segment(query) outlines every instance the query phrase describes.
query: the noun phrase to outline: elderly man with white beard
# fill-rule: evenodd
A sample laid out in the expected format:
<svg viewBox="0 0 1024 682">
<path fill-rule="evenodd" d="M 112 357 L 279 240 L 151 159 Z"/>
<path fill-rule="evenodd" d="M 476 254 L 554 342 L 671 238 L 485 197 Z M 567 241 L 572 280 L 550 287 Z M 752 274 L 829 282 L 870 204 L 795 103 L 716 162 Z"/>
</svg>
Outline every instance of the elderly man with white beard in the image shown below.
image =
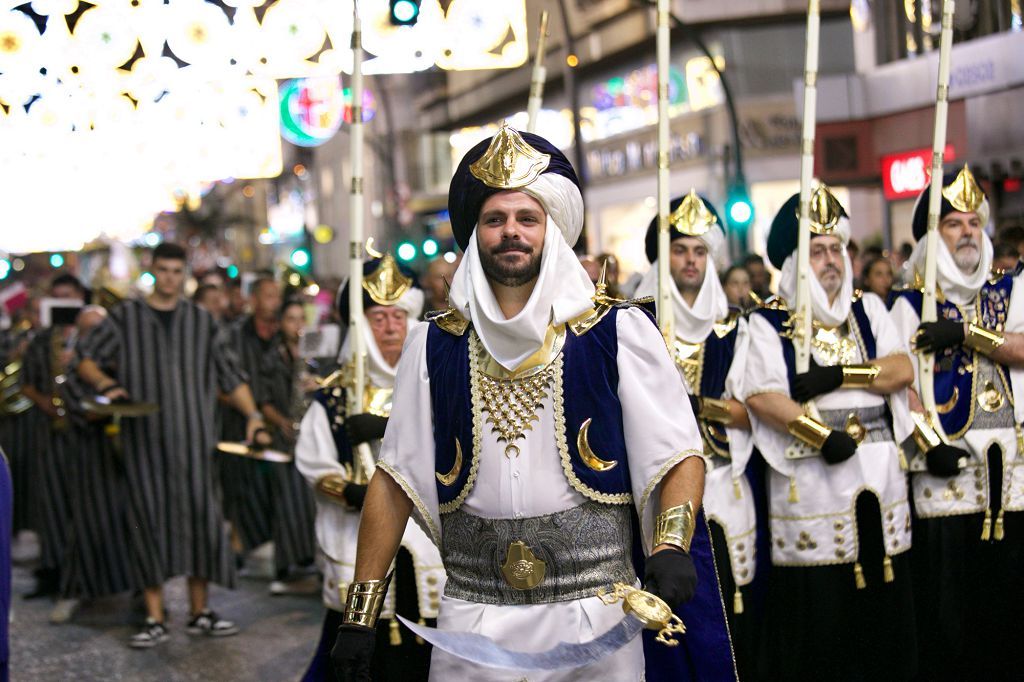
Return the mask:
<svg viewBox="0 0 1024 682">
<path fill-rule="evenodd" d="M 1024 480 L 1021 422 L 1024 417 L 1024 292 L 1017 283 L 1021 269 L 1006 273 L 991 271 L 993 247 L 984 230 L 988 222 L 990 205 L 967 166 L 943 180 L 937 255 L 938 322 L 920 324 L 928 195 L 927 189 L 918 200 L 913 219 L 913 235 L 919 240 L 909 263 L 917 276 L 914 285 L 896 294 L 891 313 L 904 338 L 912 338 L 917 349 L 935 354 L 934 396 L 940 423 L 948 445 L 931 434 L 932 452 L 911 461 L 914 510 L 914 571 L 923 679 L 1018 679 L 1024 657 L 1017 636 L 1024 599 L 1021 579 L 1024 566 Z"/>
<path fill-rule="evenodd" d="M 434 644 L 429 679 L 550 682 L 597 679 L 636 682 L 645 679 L 645 656 L 634 620 L 596 595 L 612 588 L 620 595 L 638 585 L 633 538 L 647 558 L 643 575 L 647 591 L 663 600 L 659 614 L 678 607 L 687 629 L 679 648 L 685 651 L 685 664 L 671 673 L 673 681 L 734 679 L 727 629 L 701 506 L 704 476 L 700 437 L 684 390 L 654 320 L 639 306 L 613 303 L 598 294 L 572 249 L 583 228 L 583 203 L 576 174 L 563 153 L 542 137 L 503 126 L 493 138 L 482 141 L 466 154 L 453 176 L 448 204 L 454 233 L 465 255 L 453 281 L 449 309 L 410 333 L 397 373 L 392 414 L 364 506 L 355 573 L 333 656 L 343 679 L 364 680 L 373 645 L 372 625 L 400 535 L 411 512 L 440 548 L 447 575 L 435 632 L 419 631 Z M 616 642 L 607 649 L 594 641 L 610 633 Z M 551 651 L 560 641 L 568 644 L 570 656 Z M 536 670 L 540 655 L 551 667 Z"/>
<path fill-rule="evenodd" d="M 910 511 L 898 445 L 912 432 L 905 391 L 913 377 L 905 342 L 898 334 L 880 297 L 853 291 L 850 260 L 846 248 L 850 227 L 845 211 L 826 186 L 819 186 L 812 196 L 809 282 L 813 320 L 810 369 L 797 374 L 792 336 L 797 282 L 798 195 L 793 195 L 774 218 L 768 241 L 768 256 L 781 271 L 779 299 L 755 311 L 749 319 L 750 344 L 744 388 L 756 445 L 768 463 L 772 571 L 769 583 L 758 679 L 817 680 L 825 674 L 832 680 L 911 679 L 916 663 L 909 562 L 905 553 L 910 547 Z"/>
</svg>

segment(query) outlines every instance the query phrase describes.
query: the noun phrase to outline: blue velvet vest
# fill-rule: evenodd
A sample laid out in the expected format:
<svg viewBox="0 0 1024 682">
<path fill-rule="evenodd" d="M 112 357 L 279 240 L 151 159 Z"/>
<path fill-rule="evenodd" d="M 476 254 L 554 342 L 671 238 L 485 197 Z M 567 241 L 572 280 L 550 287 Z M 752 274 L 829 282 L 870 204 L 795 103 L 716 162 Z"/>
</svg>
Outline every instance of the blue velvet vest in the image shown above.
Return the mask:
<svg viewBox="0 0 1024 682">
<path fill-rule="evenodd" d="M 787 369 L 788 378 L 791 384 L 796 374 L 795 353 L 792 341 L 784 335 L 789 331 L 787 325 L 790 315 L 788 310 L 769 307 L 755 309 L 754 314 L 758 314 L 768 321 L 779 333 L 782 338 L 783 353 Z M 858 297 L 851 306 L 851 317 L 855 325 L 853 336 L 857 342 L 861 355 L 866 361 L 877 357 L 876 341 L 862 300 Z"/>
<path fill-rule="evenodd" d="M 725 383 L 735 355 L 735 345 L 738 334 L 738 325 L 734 324 L 727 334 L 720 336 L 714 330 L 706 339 L 704 344 L 699 391 L 699 395 L 717 399 L 721 398 L 725 389 Z M 724 432 L 719 426 L 700 419 L 700 426 L 702 434 L 716 452 L 723 455 L 728 453 L 729 444 Z"/>
<path fill-rule="evenodd" d="M 338 461 L 343 464 L 353 465 L 353 450 L 347 435 L 344 423 L 346 406 L 346 390 L 336 387 L 328 387 L 317 390 L 313 399 L 322 406 L 326 413 L 336 447 Z"/>
<path fill-rule="evenodd" d="M 565 423 L 564 447 L 568 457 L 567 480 L 578 492 L 599 502 L 625 504 L 631 501 L 630 477 L 618 390 L 616 320 L 619 307 L 613 307 L 595 326 L 578 336 L 568 330 L 562 352 L 561 392 Z M 474 412 L 471 393 L 469 330 L 457 336 L 432 323 L 428 332 L 426 352 L 434 425 L 436 483 L 441 512 L 455 510 L 472 490 L 479 454 L 474 446 Z M 584 422 L 590 418 L 588 441 L 601 460 L 617 462 L 614 467 L 599 472 L 585 464 L 578 450 L 577 437 Z M 441 479 L 458 471 L 448 486 Z"/>
<path fill-rule="evenodd" d="M 939 419 L 945 432 L 952 439 L 958 439 L 971 427 L 975 388 L 974 373 L 975 351 L 959 345 L 935 355 L 934 389 L 936 403 L 939 407 Z M 988 281 L 982 287 L 976 299 L 976 311 L 981 325 L 987 328 L 1000 330 L 1004 328 L 1014 281 L 1014 274 L 1007 274 L 994 281 Z M 967 321 L 963 311 L 955 304 L 945 300 L 936 304 L 939 318 L 962 322 Z M 901 297 L 909 302 L 920 317 L 924 294 L 915 288 L 894 292 L 893 302 Z M 1003 367 L 998 367 L 1007 391 L 1013 390 Z"/>
</svg>

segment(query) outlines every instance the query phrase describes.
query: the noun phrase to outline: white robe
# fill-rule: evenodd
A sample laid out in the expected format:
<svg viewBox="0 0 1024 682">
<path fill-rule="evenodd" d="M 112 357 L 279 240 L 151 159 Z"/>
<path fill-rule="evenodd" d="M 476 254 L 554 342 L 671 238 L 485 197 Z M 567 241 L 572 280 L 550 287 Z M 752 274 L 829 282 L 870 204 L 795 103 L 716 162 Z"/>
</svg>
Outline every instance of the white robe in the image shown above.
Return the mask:
<svg viewBox="0 0 1024 682">
<path fill-rule="evenodd" d="M 910 548 L 910 513 L 906 491 L 906 479 L 900 465 L 895 441 L 863 443 L 849 460 L 832 466 L 818 456 L 801 459 L 787 459 L 784 452 L 794 441 L 794 437 L 761 421 L 752 410 L 750 415 L 755 443 L 769 465 L 769 503 L 772 537 L 772 560 L 775 565 L 821 565 L 854 563 L 859 553 L 854 513 L 856 495 L 863 490 L 869 490 L 878 496 L 882 512 L 885 549 L 892 556 Z M 750 340 L 743 399 L 762 393 L 777 393 L 789 397 L 789 385 L 781 338 L 773 326 L 762 316 L 753 314 L 749 322 Z M 876 358 L 908 353 L 904 337 L 899 334 L 880 298 L 870 292 L 862 298 L 876 344 Z M 885 403 L 884 397 L 859 389 L 838 389 L 814 399 L 820 410 L 843 409 L 854 413 L 859 409 L 880 406 Z M 904 391 L 891 402 L 896 442 L 902 442 L 911 432 Z M 789 501 L 790 482 L 795 482 L 799 501 Z M 855 362 L 868 362 L 871 358 L 860 357 L 859 349 Z M 812 353 L 819 364 L 825 363 L 813 348 Z"/>
<path fill-rule="evenodd" d="M 701 453 L 700 436 L 683 387 L 657 328 L 637 309 L 619 310 L 617 319 L 619 388 L 633 497 L 641 519 L 644 547 L 649 552 L 655 512 L 660 511 L 658 482 L 676 463 Z M 521 455 L 510 460 L 490 428 L 484 429 L 476 484 L 462 506 L 470 514 L 492 518 L 516 518 L 550 514 L 581 505 L 585 500 L 567 481 L 556 445 L 550 397 L 538 412 L 539 420 L 519 444 Z M 379 466 L 393 476 L 413 499 L 416 518 L 440 544 L 440 519 L 436 487 L 429 377 L 426 356 L 427 329 L 411 332 L 398 369 L 391 420 L 382 447 Z M 597 597 L 539 605 L 505 606 L 473 603 L 444 596 L 441 601 L 438 628 L 484 634 L 507 648 L 523 651 L 545 651 L 561 640 L 576 643 L 590 641 L 610 629 L 624 617 L 620 606 L 605 606 Z M 430 680 L 476 680 L 548 682 L 607 680 L 630 682 L 644 679 L 643 646 L 638 638 L 619 651 L 594 664 L 572 670 L 541 673 L 495 669 L 475 665 L 434 649 Z"/>
</svg>

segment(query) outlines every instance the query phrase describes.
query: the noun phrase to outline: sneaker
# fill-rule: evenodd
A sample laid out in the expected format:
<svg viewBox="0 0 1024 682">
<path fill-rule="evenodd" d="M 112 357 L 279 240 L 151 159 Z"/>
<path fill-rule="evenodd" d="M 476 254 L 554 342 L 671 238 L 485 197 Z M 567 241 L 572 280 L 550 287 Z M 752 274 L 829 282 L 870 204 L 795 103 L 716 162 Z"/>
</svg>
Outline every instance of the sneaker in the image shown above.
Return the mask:
<svg viewBox="0 0 1024 682">
<path fill-rule="evenodd" d="M 49 623 L 57 625 L 64 624 L 70 621 L 78 610 L 80 606 L 80 600 L 76 599 L 59 599 L 49 615 Z"/>
<path fill-rule="evenodd" d="M 131 648 L 151 648 L 169 639 L 169 633 L 163 623 L 156 621 L 148 617 L 140 631 L 133 635 L 128 643 Z"/>
<path fill-rule="evenodd" d="M 220 618 L 216 613 L 208 609 L 197 615 L 189 621 L 186 627 L 186 632 L 190 635 L 228 636 L 237 634 L 240 630 L 233 622 Z"/>
</svg>

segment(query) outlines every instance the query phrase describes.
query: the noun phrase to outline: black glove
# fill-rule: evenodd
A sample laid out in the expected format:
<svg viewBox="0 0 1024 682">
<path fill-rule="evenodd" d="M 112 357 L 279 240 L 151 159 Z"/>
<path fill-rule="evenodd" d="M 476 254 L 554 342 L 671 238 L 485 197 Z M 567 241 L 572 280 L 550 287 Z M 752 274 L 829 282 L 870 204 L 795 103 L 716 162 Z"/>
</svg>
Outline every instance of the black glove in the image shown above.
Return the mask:
<svg viewBox="0 0 1024 682">
<path fill-rule="evenodd" d="M 934 322 L 920 324 L 916 333 L 912 340 L 914 350 L 929 353 L 937 353 L 961 345 L 965 340 L 964 323 L 945 319 Z"/>
<path fill-rule="evenodd" d="M 342 491 L 342 497 L 347 505 L 357 510 L 361 510 L 363 506 L 368 486 L 363 484 L 346 483 Z"/>
<path fill-rule="evenodd" d="M 368 413 L 362 413 L 348 417 L 345 423 L 348 436 L 352 445 L 358 445 L 373 440 L 377 440 L 383 437 L 388 422 L 387 418 Z"/>
<path fill-rule="evenodd" d="M 934 476 L 949 478 L 960 473 L 959 459 L 971 456 L 965 450 L 943 443 L 941 443 L 925 453 L 927 472 Z"/>
<path fill-rule="evenodd" d="M 695 417 L 699 418 L 701 409 L 701 402 L 699 396 L 689 395 L 689 398 L 691 409 Z"/>
<path fill-rule="evenodd" d="M 657 552 L 648 557 L 646 564 L 644 589 L 662 599 L 673 609 L 693 598 L 697 585 L 697 576 L 694 563 L 689 554 L 678 548 L 672 547 Z"/>
<path fill-rule="evenodd" d="M 357 625 L 347 624 L 339 627 L 336 641 L 330 655 L 337 679 L 343 682 L 371 682 L 371 664 L 374 652 L 376 639 L 376 633 L 373 629 Z"/>
<path fill-rule="evenodd" d="M 837 464 L 846 461 L 855 454 L 857 447 L 856 441 L 847 433 L 840 429 L 833 429 L 821 447 L 821 454 L 828 464 Z"/>
<path fill-rule="evenodd" d="M 841 365 L 824 367 L 820 366 L 812 359 L 808 371 L 795 376 L 791 384 L 791 395 L 794 400 L 801 403 L 805 403 L 820 395 L 830 392 L 841 387 L 843 380 L 843 369 Z"/>
</svg>

